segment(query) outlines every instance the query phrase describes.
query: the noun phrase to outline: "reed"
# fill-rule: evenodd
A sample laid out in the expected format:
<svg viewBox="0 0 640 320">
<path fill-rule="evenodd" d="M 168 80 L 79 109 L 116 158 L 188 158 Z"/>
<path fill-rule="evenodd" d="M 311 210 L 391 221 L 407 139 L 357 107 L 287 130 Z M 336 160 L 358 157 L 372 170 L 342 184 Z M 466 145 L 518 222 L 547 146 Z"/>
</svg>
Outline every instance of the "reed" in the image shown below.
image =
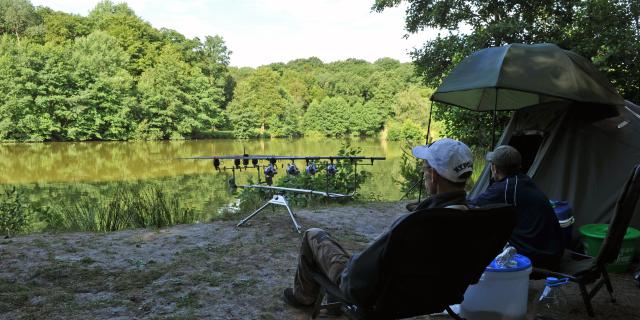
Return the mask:
<svg viewBox="0 0 640 320">
<path fill-rule="evenodd" d="M 50 214 L 51 216 L 44 219 L 47 223 L 47 229 L 63 231 L 84 231 L 105 232 L 136 228 L 159 228 L 179 224 L 196 222 L 200 218 L 193 209 L 181 206 L 178 197 L 168 197 L 161 188 L 156 186 L 127 185 L 123 184 L 117 188 L 108 199 L 97 199 L 87 196 L 82 196 L 73 204 L 64 204 L 55 208 Z"/>
</svg>

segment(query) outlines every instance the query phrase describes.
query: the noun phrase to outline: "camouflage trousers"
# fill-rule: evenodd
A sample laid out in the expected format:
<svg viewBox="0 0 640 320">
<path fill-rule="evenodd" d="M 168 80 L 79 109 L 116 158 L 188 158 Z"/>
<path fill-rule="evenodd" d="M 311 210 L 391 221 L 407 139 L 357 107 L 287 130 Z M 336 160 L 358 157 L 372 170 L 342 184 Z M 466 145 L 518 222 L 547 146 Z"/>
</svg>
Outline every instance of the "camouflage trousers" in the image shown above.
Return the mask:
<svg viewBox="0 0 640 320">
<path fill-rule="evenodd" d="M 309 304 L 313 303 L 319 293 L 320 289 L 319 284 L 314 281 L 311 275 L 311 271 L 322 272 L 334 283 L 339 284 L 341 273 L 345 267 L 351 255 L 326 232 L 324 230 L 316 228 L 310 228 L 303 235 L 302 242 L 298 259 L 298 264 L 293 288 L 296 299 L 302 303 Z"/>
</svg>

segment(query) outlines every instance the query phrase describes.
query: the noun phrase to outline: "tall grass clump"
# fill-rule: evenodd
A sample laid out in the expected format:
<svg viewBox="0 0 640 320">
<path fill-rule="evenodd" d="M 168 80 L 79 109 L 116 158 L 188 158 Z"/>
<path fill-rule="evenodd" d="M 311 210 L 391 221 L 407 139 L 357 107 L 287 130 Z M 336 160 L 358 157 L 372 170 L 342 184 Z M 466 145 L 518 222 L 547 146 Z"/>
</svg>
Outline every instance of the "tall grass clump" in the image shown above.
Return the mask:
<svg viewBox="0 0 640 320">
<path fill-rule="evenodd" d="M 4 190 L 0 194 L 0 235 L 9 236 L 29 231 L 33 220 L 37 216 L 42 213 L 47 212 L 47 208 L 40 208 L 35 206 L 30 203 L 22 190 L 14 187 Z"/>
<path fill-rule="evenodd" d="M 65 203 L 51 211 L 48 215 L 41 218 L 47 223 L 48 229 L 53 230 L 67 231 L 71 230 L 82 231 L 107 232 L 135 228 L 144 228 L 151 227 L 158 228 L 185 223 L 193 223 L 199 220 L 193 209 L 182 207 L 177 197 L 169 197 L 159 186 L 140 186 L 123 184 L 116 189 L 108 199 L 95 199 L 86 195 L 82 196 L 74 203 Z"/>
<path fill-rule="evenodd" d="M 403 194 L 403 198 L 413 199 L 418 197 L 420 191 L 424 198 L 424 193 L 422 181 L 423 174 L 422 171 L 423 160 L 414 157 L 411 153 L 412 143 L 407 141 L 402 147 L 402 152 L 400 166 L 400 177 L 393 177 L 394 183 L 399 186 Z"/>
<path fill-rule="evenodd" d="M 486 164 L 486 160 L 485 158 L 486 154 L 486 150 L 483 148 L 472 148 L 473 158 L 474 163 L 473 164 L 473 171 L 468 183 L 467 186 L 469 190 L 475 185 L 483 171 Z"/>
</svg>

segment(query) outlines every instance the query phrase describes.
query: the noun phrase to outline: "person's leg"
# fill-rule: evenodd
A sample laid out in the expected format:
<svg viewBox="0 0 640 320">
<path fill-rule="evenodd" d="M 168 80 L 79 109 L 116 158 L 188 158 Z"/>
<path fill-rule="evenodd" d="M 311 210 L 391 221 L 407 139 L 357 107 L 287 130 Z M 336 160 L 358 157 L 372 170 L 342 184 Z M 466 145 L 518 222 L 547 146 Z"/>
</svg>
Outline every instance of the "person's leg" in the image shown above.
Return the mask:
<svg viewBox="0 0 640 320">
<path fill-rule="evenodd" d="M 311 305 L 314 301 L 319 293 L 320 287 L 312 278 L 310 272 L 313 270 L 320 270 L 332 281 L 338 285 L 341 273 L 345 267 L 350 256 L 328 233 L 321 229 L 313 228 L 306 231 L 303 236 L 298 262 L 293 291 L 295 298 L 301 303 L 307 305 Z"/>
</svg>

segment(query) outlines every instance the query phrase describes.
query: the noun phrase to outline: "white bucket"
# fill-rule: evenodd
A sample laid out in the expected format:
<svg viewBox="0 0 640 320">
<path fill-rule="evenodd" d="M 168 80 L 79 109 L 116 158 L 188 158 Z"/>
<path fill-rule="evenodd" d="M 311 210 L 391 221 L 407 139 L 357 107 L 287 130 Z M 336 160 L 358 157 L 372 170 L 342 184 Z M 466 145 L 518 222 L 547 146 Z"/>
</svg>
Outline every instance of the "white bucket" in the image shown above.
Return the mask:
<svg viewBox="0 0 640 320">
<path fill-rule="evenodd" d="M 468 320 L 518 320 L 525 319 L 527 311 L 529 276 L 532 269 L 530 260 L 522 255 L 516 255 L 517 266 L 510 268 L 500 268 L 495 266 L 495 261 L 488 266 L 477 284 L 469 286 L 464 295 L 464 299 L 460 306 L 460 315 Z"/>
</svg>

